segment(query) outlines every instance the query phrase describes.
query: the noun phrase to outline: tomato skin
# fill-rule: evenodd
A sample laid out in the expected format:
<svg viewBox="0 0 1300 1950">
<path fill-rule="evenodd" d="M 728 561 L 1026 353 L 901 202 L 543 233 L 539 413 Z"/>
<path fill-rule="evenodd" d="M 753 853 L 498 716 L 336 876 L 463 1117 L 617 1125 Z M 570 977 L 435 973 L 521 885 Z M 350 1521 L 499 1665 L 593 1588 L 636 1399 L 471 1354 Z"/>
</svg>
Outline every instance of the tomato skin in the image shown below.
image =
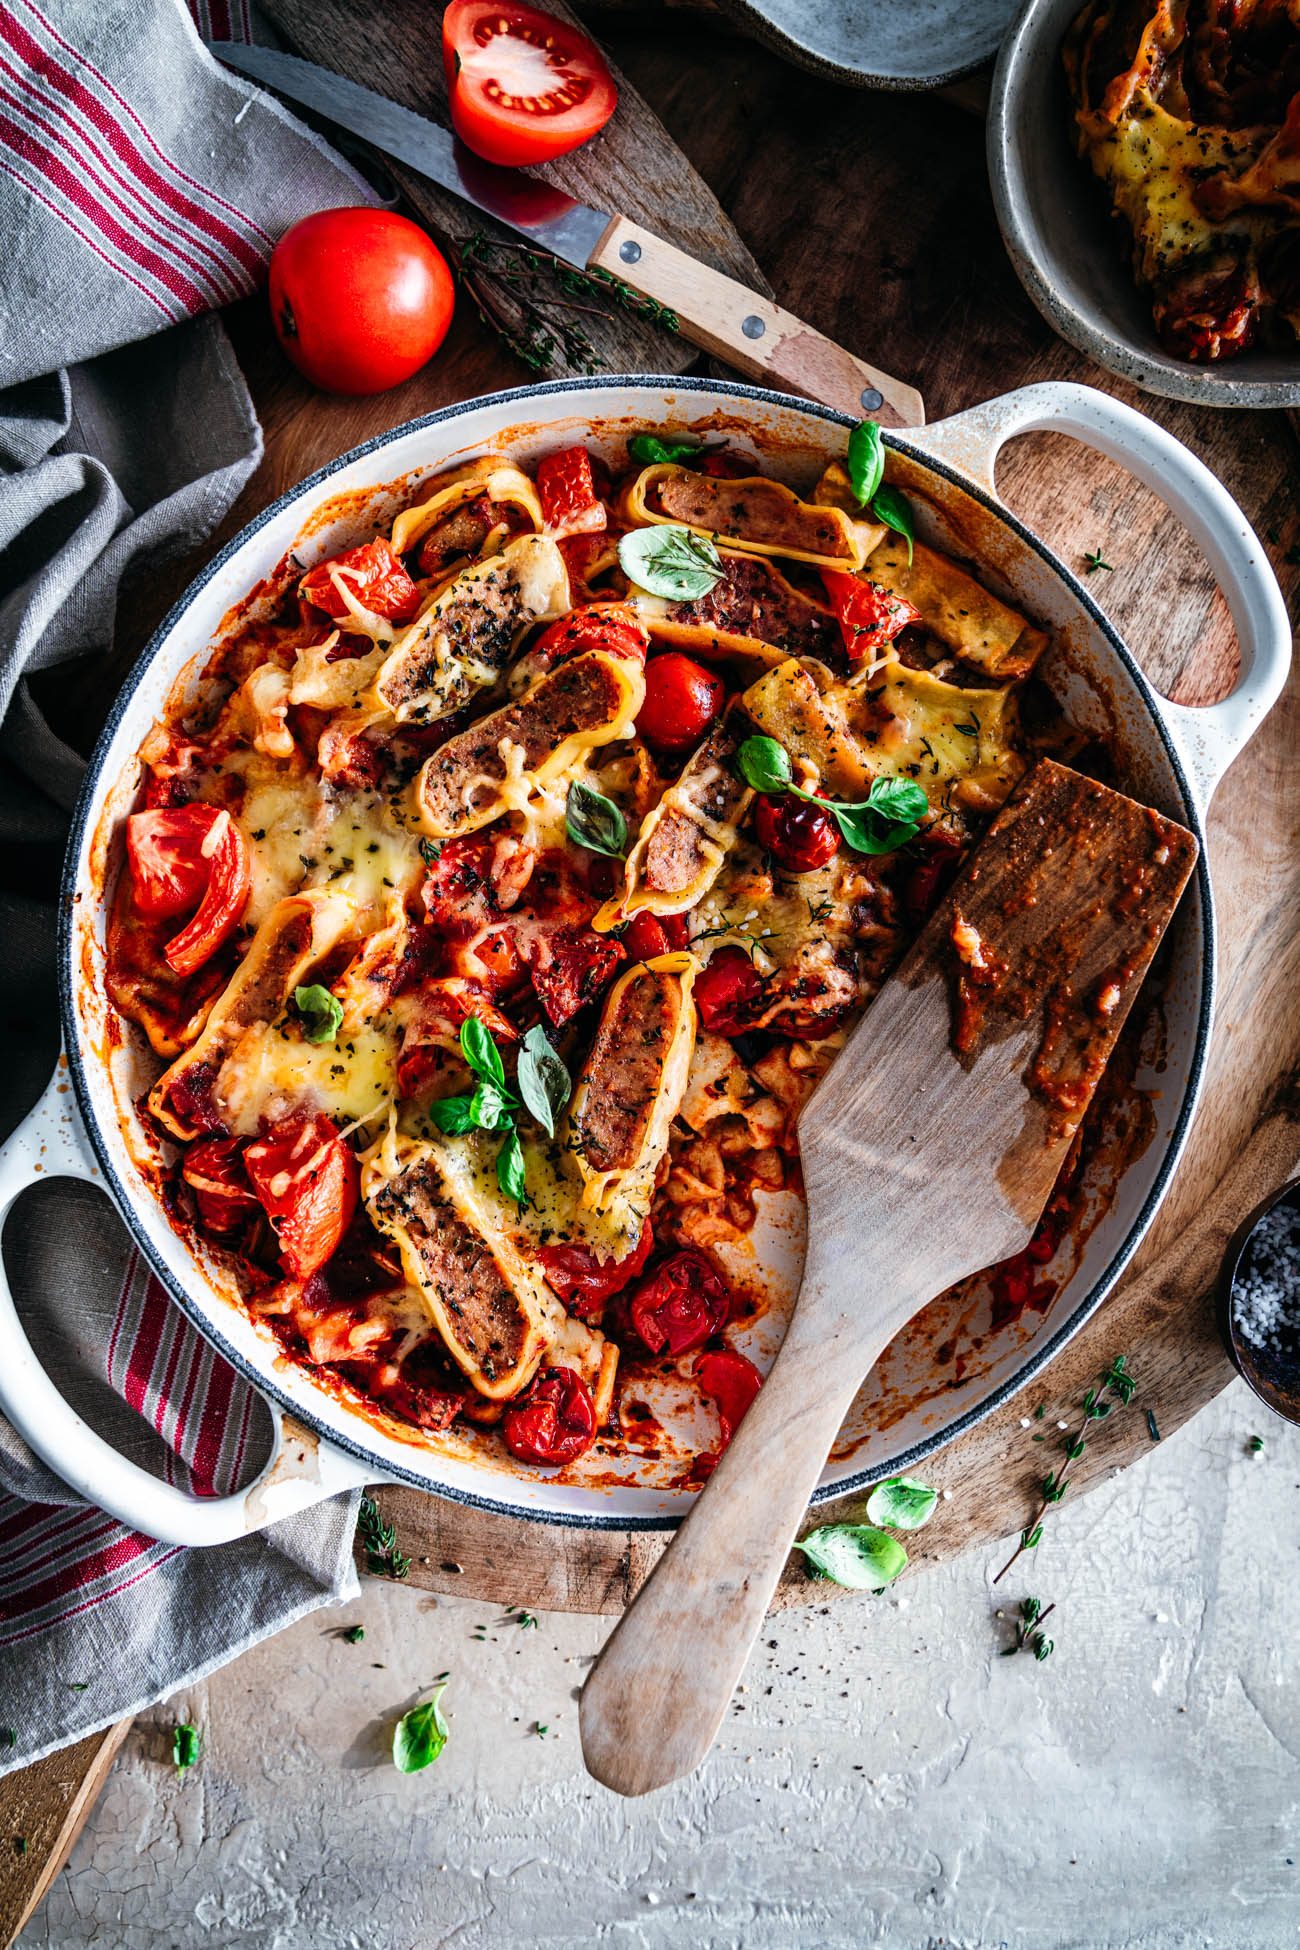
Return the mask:
<svg viewBox="0 0 1300 1950">
<path fill-rule="evenodd" d="M 919 926 L 929 915 L 952 880 L 962 859 L 963 849 L 957 842 L 942 836 L 928 836 L 923 836 L 925 843 L 924 856 L 910 874 L 903 887 L 903 897 L 909 920 Z"/>
<path fill-rule="evenodd" d="M 629 1300 L 629 1317 L 634 1330 L 651 1353 L 676 1356 L 697 1347 L 723 1329 L 731 1313 L 731 1293 L 703 1253 L 687 1248 L 672 1255 L 639 1283 Z"/>
<path fill-rule="evenodd" d="M 593 1399 L 585 1381 L 574 1369 L 554 1366 L 543 1371 L 534 1382 L 523 1402 L 506 1410 L 501 1429 L 507 1448 L 520 1460 L 545 1466 L 567 1464 L 589 1450 L 596 1437 L 596 1420 Z"/>
<path fill-rule="evenodd" d="M 740 1353 L 728 1348 L 704 1353 L 695 1365 L 695 1374 L 704 1393 L 712 1399 L 717 1407 L 721 1424 L 720 1449 L 725 1449 L 762 1385 L 762 1376 L 753 1363 Z"/>
<path fill-rule="evenodd" d="M 590 457 L 584 447 L 575 446 L 543 457 L 536 467 L 536 485 L 548 534 L 556 539 L 603 531 L 607 525 L 607 508 L 596 492 Z"/>
<path fill-rule="evenodd" d="M 717 674 L 680 652 L 667 652 L 650 659 L 646 667 L 646 696 L 636 719 L 638 733 L 654 750 L 674 756 L 695 748 L 721 712 L 725 698 L 725 683 Z"/>
<path fill-rule="evenodd" d="M 545 629 L 529 652 L 530 660 L 535 659 L 541 668 L 550 669 L 584 652 L 599 651 L 644 663 L 649 633 L 629 605 L 615 602 L 588 604 L 574 610 Z"/>
<path fill-rule="evenodd" d="M 127 823 L 127 851 L 137 909 L 152 916 L 180 914 L 189 906 L 195 909 L 183 928 L 162 946 L 163 957 L 174 974 L 188 978 L 210 960 L 238 926 L 251 892 L 251 859 L 247 842 L 233 817 L 222 808 L 198 805 L 157 809 L 131 815 Z"/>
<path fill-rule="evenodd" d="M 598 934 L 590 928 L 559 926 L 535 938 L 528 946 L 527 953 L 534 990 L 550 1023 L 559 1029 L 581 1009 L 600 995 L 627 954 L 621 942 L 611 936 Z"/>
<path fill-rule="evenodd" d="M 648 1219 L 643 1222 L 636 1248 L 621 1260 L 602 1263 L 582 1244 L 563 1244 L 543 1247 L 538 1255 L 548 1283 L 560 1296 L 570 1313 L 588 1322 L 599 1320 L 606 1301 L 627 1286 L 643 1269 L 653 1246 L 652 1228 Z"/>
<path fill-rule="evenodd" d="M 813 871 L 828 863 L 838 850 L 840 839 L 839 831 L 831 815 L 789 793 L 774 795 L 760 795 L 755 812 L 756 831 L 761 845 L 789 872 L 798 873 Z"/>
<path fill-rule="evenodd" d="M 299 583 L 300 596 L 336 620 L 345 620 L 351 615 L 331 576 L 330 570 L 349 571 L 342 578 L 356 601 L 375 614 L 394 620 L 409 620 L 419 606 L 420 592 L 386 539 L 380 537 L 314 567 Z M 361 647 L 367 651 L 372 647 L 366 639 Z"/>
<path fill-rule="evenodd" d="M 307 380 L 323 390 L 353 397 L 385 391 L 410 377 L 428 362 L 444 340 L 454 311 L 454 286 L 448 265 L 430 238 L 416 225 L 398 213 L 366 206 L 320 211 L 301 220 L 287 231 L 273 250 L 269 273 L 269 298 L 274 328 L 282 349 Z"/>
<path fill-rule="evenodd" d="M 866 662 L 895 638 L 904 628 L 923 621 L 921 613 L 909 600 L 858 576 L 840 570 L 822 570 L 822 579 L 839 620 L 846 653 L 851 665 Z"/>
<path fill-rule="evenodd" d="M 642 910 L 633 917 L 622 937 L 629 956 L 633 961 L 648 961 L 664 954 L 686 948 L 689 941 L 689 925 L 684 915 L 657 916 Z"/>
<path fill-rule="evenodd" d="M 359 1172 L 357 1158 L 326 1114 L 296 1115 L 281 1121 L 265 1136 L 252 1140 L 244 1150 L 244 1161 L 252 1187 L 277 1234 L 282 1262 L 298 1280 L 307 1280 L 330 1259 L 352 1220 L 358 1202 Z"/>
<path fill-rule="evenodd" d="M 243 1163 L 241 1142 L 234 1138 L 217 1136 L 200 1139 L 189 1146 L 182 1161 L 181 1176 L 192 1192 L 201 1221 L 208 1231 L 219 1236 L 235 1231 L 260 1208 Z"/>
<path fill-rule="evenodd" d="M 484 0 L 452 0 L 443 12 L 442 45 L 453 130 L 470 149 L 489 162 L 515 167 L 540 162 L 571 152 L 595 135 L 613 115 L 618 95 L 606 64 L 595 44 L 577 29 L 537 9 L 521 4 L 488 5 Z"/>
<path fill-rule="evenodd" d="M 738 946 L 725 946 L 714 953 L 696 978 L 693 993 L 701 1024 L 706 1031 L 728 1037 L 743 1035 L 749 1026 L 749 1018 L 762 989 L 762 982 L 747 952 Z"/>
</svg>

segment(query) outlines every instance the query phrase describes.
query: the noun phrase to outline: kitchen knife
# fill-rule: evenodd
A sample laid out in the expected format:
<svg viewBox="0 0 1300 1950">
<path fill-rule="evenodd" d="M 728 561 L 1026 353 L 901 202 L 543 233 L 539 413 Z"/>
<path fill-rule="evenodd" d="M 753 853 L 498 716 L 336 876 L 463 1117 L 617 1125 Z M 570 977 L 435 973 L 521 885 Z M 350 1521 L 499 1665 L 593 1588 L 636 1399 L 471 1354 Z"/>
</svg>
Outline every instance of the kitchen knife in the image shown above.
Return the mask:
<svg viewBox="0 0 1300 1950">
<path fill-rule="evenodd" d="M 866 416 L 888 426 L 924 425 L 924 405 L 917 390 L 864 362 L 772 302 L 695 259 L 629 219 L 590 208 L 538 178 L 483 162 L 440 125 L 364 86 L 296 56 L 260 46 L 211 41 L 209 50 L 228 66 L 317 113 L 418 172 L 579 270 L 602 270 L 676 314 L 682 335 L 753 379 L 812 398 L 858 418 Z"/>
</svg>

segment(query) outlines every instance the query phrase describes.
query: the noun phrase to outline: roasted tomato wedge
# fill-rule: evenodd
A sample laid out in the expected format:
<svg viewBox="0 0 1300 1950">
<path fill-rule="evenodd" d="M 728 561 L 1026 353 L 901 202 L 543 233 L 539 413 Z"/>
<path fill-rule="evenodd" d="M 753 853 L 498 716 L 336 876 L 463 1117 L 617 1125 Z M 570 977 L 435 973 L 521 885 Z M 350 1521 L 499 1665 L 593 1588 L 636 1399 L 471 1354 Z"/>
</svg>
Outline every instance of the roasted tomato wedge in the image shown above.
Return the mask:
<svg viewBox="0 0 1300 1950">
<path fill-rule="evenodd" d="M 644 662 L 649 634 L 628 604 L 611 602 L 590 604 L 575 610 L 546 629 L 533 646 L 529 656 L 542 667 L 549 669 L 579 654 L 595 650 Z"/>
<path fill-rule="evenodd" d="M 746 1357 L 731 1349 L 705 1352 L 695 1365 L 695 1374 L 704 1393 L 714 1401 L 721 1423 L 721 1449 L 726 1447 L 762 1385 L 762 1377 L 758 1369 Z"/>
<path fill-rule="evenodd" d="M 696 979 L 693 992 L 701 1024 L 706 1031 L 728 1037 L 743 1035 L 751 1025 L 763 984 L 746 951 L 738 946 L 725 946 L 714 953 Z"/>
<path fill-rule="evenodd" d="M 532 983 L 545 1014 L 555 1027 L 561 1027 L 602 992 L 627 954 L 621 942 L 583 927 L 557 927 L 535 938 L 528 946 Z"/>
<path fill-rule="evenodd" d="M 838 850 L 840 835 L 832 815 L 789 793 L 759 796 L 755 812 L 755 825 L 759 843 L 790 873 L 801 873 L 813 871 L 827 864 Z"/>
<path fill-rule="evenodd" d="M 668 652 L 650 659 L 646 668 L 646 696 L 635 721 L 641 737 L 656 751 L 673 756 L 688 752 L 698 744 L 722 710 L 725 697 L 724 681 L 714 672 L 679 652 Z"/>
<path fill-rule="evenodd" d="M 630 958 L 637 961 L 648 961 L 664 954 L 685 948 L 689 941 L 689 927 L 685 915 L 656 916 L 643 910 L 635 915 L 624 932 L 622 939 Z"/>
<path fill-rule="evenodd" d="M 207 1231 L 219 1236 L 228 1234 L 242 1226 L 248 1218 L 261 1209 L 244 1167 L 241 1141 L 228 1136 L 199 1139 L 188 1147 L 182 1163 L 181 1176 L 193 1193 L 200 1219 Z"/>
<path fill-rule="evenodd" d="M 678 1355 L 701 1345 L 725 1326 L 732 1310 L 729 1288 L 702 1253 L 688 1248 L 673 1254 L 640 1282 L 630 1297 L 629 1316 L 633 1328 L 652 1354 Z"/>
<path fill-rule="evenodd" d="M 635 1249 L 621 1260 L 601 1263 L 586 1247 L 579 1244 L 552 1245 L 542 1248 L 538 1256 L 548 1282 L 574 1315 L 586 1321 L 598 1320 L 608 1299 L 625 1288 L 643 1269 L 653 1245 L 652 1227 L 646 1219 Z"/>
<path fill-rule="evenodd" d="M 380 537 L 312 569 L 301 581 L 298 591 L 304 599 L 336 620 L 344 620 L 351 614 L 330 572 L 338 572 L 354 599 L 367 610 L 394 621 L 410 620 L 419 605 L 420 591 L 385 538 Z"/>
<path fill-rule="evenodd" d="M 536 1379 L 524 1400 L 506 1411 L 502 1426 L 503 1439 L 512 1454 L 522 1461 L 551 1466 L 570 1463 L 590 1448 L 596 1436 L 596 1419 L 593 1398 L 583 1378 L 569 1367 L 555 1367 L 544 1370 Z"/>
<path fill-rule="evenodd" d="M 140 912 L 155 917 L 194 910 L 187 924 L 163 946 L 163 956 L 174 973 L 186 978 L 204 965 L 232 934 L 240 922 L 251 891 L 251 863 L 247 842 L 232 816 L 224 809 L 203 805 L 156 809 L 131 815 L 127 823 L 127 850 L 135 903 Z"/>
<path fill-rule="evenodd" d="M 543 162 L 581 146 L 602 128 L 614 112 L 618 95 L 606 64 L 593 42 L 576 28 L 530 6 L 490 4 L 485 0 L 452 0 L 443 13 L 443 53 L 453 127 L 467 146 L 489 162 L 513 166 Z"/>
<path fill-rule="evenodd" d="M 555 539 L 603 531 L 607 525 L 607 509 L 596 490 L 590 457 L 583 447 L 575 446 L 543 457 L 537 464 L 536 483 L 547 531 Z"/>
<path fill-rule="evenodd" d="M 855 575 L 840 570 L 822 570 L 822 577 L 829 598 L 839 620 L 847 658 L 853 664 L 866 662 L 887 644 L 893 641 L 904 628 L 923 621 L 921 612 L 908 600 Z"/>
<path fill-rule="evenodd" d="M 358 1200 L 359 1170 L 356 1157 L 328 1116 L 320 1113 L 292 1116 L 246 1146 L 244 1160 L 250 1181 L 277 1234 L 283 1263 L 296 1278 L 306 1281 L 330 1259 L 352 1220 Z"/>
</svg>

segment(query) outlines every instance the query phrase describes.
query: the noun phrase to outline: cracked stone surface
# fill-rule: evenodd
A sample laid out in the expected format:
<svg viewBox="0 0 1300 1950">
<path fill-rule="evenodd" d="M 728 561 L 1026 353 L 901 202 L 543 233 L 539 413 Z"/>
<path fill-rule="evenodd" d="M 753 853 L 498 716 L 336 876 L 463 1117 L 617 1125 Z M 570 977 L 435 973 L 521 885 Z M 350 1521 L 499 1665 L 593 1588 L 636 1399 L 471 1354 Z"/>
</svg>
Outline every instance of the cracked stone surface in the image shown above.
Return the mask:
<svg viewBox="0 0 1300 1950">
<path fill-rule="evenodd" d="M 577 1741 L 575 1692 L 606 1628 L 600 1620 L 549 1615 L 523 1630 L 484 1605 L 367 1582 L 359 1602 L 313 1617 L 138 1723 L 53 1895 L 20 1939 L 23 1950 L 93 1944 L 115 1950 L 544 1950 L 577 1943 L 641 1950 L 814 1950 L 1205 1950 L 1292 1950 L 1300 1936 L 1300 1706 L 1293 1649 L 1300 1638 L 1297 1507 L 1300 1440 L 1236 1385 L 1190 1425 L 1085 1499 L 1054 1510 L 1032 1569 L 990 1590 L 1001 1556 L 975 1554 L 878 1597 L 786 1614 L 767 1627 L 710 1763 L 694 1780 L 626 1804 L 584 1776 Z M 400 1777 L 386 1754 L 393 1721 L 444 1668 L 450 1738 L 442 1759 L 423 1776 Z M 998 1656 L 1010 1631 L 993 1614 L 1031 1590 L 1057 1604 L 1051 1660 Z M 182 1784 L 168 1765 L 171 1725 L 185 1718 L 203 1727 L 205 1756 Z M 340 1630 L 359 1621 L 367 1636 L 349 1646 Z"/>
</svg>

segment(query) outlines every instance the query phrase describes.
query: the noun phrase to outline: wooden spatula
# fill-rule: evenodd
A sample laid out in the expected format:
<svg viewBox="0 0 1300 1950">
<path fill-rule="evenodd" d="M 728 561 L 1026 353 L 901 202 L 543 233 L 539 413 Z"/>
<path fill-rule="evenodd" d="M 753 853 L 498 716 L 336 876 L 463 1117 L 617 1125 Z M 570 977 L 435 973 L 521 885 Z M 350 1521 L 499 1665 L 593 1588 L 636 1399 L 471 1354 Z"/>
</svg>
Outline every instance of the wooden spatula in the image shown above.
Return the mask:
<svg viewBox="0 0 1300 1950">
<path fill-rule="evenodd" d="M 913 948 L 873 1003 L 799 1121 L 810 1236 L 799 1301 L 774 1367 L 700 1497 L 643 1589 L 609 1639 L 581 1694 L 580 1722 L 585 1764 L 596 1778 L 623 1794 L 642 1794 L 687 1773 L 707 1755 L 841 1422 L 864 1377 L 909 1318 L 952 1283 L 1018 1251 L 1029 1239 L 1129 1008 L 1196 860 L 1195 838 L 1164 816 L 1047 759 L 1003 811 Z"/>
</svg>

